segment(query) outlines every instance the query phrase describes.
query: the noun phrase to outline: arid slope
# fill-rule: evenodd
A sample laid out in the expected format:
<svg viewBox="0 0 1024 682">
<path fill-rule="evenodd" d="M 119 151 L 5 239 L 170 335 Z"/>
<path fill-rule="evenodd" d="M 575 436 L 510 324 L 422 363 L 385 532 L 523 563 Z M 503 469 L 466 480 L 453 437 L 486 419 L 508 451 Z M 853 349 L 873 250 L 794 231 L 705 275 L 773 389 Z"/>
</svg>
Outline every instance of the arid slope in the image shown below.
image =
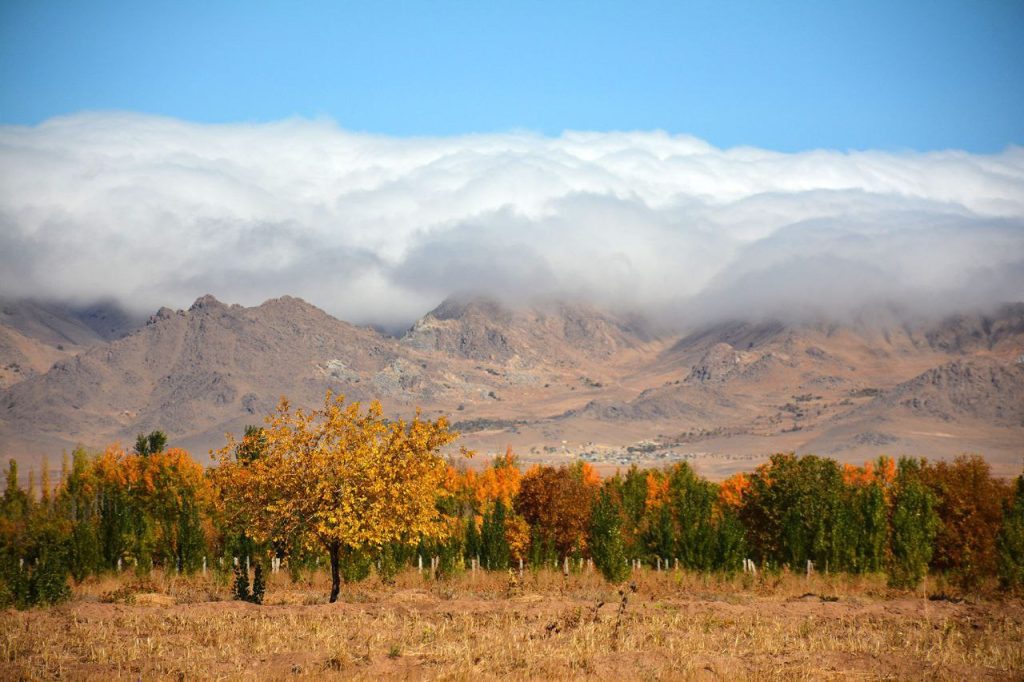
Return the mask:
<svg viewBox="0 0 1024 682">
<path fill-rule="evenodd" d="M 559 301 L 514 308 L 489 299 L 452 298 L 420 319 L 399 339 L 343 322 L 299 299 L 284 297 L 250 308 L 225 304 L 205 295 L 184 312 L 162 308 L 143 326 L 119 339 L 109 323 L 111 340 L 56 331 L 23 314 L 18 325 L 0 326 L 0 359 L 36 368 L 0 392 L 0 453 L 31 459 L 81 442 L 94 447 L 156 428 L 167 430 L 174 443 L 202 452 L 223 442 L 223 432 L 258 422 L 285 394 L 297 404 L 316 404 L 328 389 L 356 400 L 380 399 L 390 413 L 408 417 L 419 406 L 429 415 L 450 414 L 467 446 L 498 451 L 511 444 L 528 459 L 588 458 L 602 467 L 688 458 L 711 477 L 749 467 L 774 450 L 812 451 L 854 461 L 884 453 L 944 457 L 971 450 L 987 455 L 1001 472 L 1014 473 L 1024 437 L 1024 305 L 1007 306 L 989 315 L 964 315 L 937 322 L 877 314 L 844 323 L 726 322 L 679 335 L 656 333 L 641 319 Z M 72 340 L 62 350 L 52 344 L 58 332 Z"/>
</svg>

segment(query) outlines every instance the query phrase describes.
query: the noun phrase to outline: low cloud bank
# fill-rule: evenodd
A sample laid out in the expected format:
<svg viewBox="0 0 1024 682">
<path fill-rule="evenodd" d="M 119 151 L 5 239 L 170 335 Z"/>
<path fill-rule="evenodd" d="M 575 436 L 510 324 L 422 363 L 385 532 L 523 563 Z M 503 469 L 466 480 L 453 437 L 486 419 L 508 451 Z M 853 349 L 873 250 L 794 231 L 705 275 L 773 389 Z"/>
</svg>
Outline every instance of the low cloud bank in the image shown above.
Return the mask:
<svg viewBox="0 0 1024 682">
<path fill-rule="evenodd" d="M 1013 147 L 999 154 L 818 151 L 788 154 L 752 148 L 718 149 L 696 138 L 659 133 L 566 133 L 556 138 L 520 133 L 406 139 L 346 132 L 331 121 L 295 119 L 275 123 L 211 125 L 136 114 L 92 113 L 56 118 L 34 127 L 0 126 L 0 294 L 85 302 L 110 296 L 137 310 L 186 305 L 208 291 L 227 301 L 251 304 L 286 293 L 303 297 L 344 319 L 392 326 L 409 322 L 453 292 L 477 292 L 517 299 L 569 297 L 686 320 L 742 316 L 846 314 L 879 302 L 929 314 L 1024 299 L 1024 149 Z"/>
</svg>

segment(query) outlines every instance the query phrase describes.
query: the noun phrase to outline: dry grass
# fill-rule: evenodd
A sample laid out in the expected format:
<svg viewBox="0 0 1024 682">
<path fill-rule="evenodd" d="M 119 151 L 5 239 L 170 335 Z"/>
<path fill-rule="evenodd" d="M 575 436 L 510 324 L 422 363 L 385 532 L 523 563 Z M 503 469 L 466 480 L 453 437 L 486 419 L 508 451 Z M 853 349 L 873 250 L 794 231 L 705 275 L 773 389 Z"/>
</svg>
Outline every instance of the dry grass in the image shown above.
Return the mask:
<svg viewBox="0 0 1024 682">
<path fill-rule="evenodd" d="M 890 593 L 879 578 L 781 576 L 725 579 L 684 573 L 640 571 L 634 577 L 636 592 L 625 589 L 625 598 L 594 574 L 527 573 L 517 588 L 503 574 L 466 574 L 450 581 L 434 582 L 411 570 L 387 587 L 374 580 L 344 587 L 339 604 L 326 604 L 327 578 L 322 574 L 293 585 L 283 573 L 271 577 L 264 607 L 230 601 L 228 587 L 210 578 L 184 579 L 158 575 L 146 582 L 104 577 L 77 586 L 74 601 L 51 609 L 0 612 L 0 677 L 94 679 L 335 677 L 365 679 L 387 677 L 466 679 L 483 677 L 552 678 L 595 676 L 607 678 L 875 678 L 1020 679 L 1024 670 L 1024 605 L 1018 600 L 931 601 L 922 593 Z"/>
</svg>

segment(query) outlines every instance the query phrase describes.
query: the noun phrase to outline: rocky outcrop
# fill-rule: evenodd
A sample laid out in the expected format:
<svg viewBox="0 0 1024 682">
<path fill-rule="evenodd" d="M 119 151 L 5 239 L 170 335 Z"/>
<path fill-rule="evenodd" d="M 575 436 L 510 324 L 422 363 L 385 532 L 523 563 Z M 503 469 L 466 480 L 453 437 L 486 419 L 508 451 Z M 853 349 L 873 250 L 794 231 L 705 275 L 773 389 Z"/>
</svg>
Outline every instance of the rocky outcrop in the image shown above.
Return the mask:
<svg viewBox="0 0 1024 682">
<path fill-rule="evenodd" d="M 949 421 L 964 417 L 984 420 L 1006 425 L 1024 425 L 1024 366 L 1016 363 L 1006 363 L 990 358 L 976 358 L 967 360 L 959 360 L 931 369 L 912 379 L 902 383 L 878 396 L 865 410 L 874 411 L 902 408 L 918 414 Z"/>
<path fill-rule="evenodd" d="M 492 299 L 482 298 L 453 298 L 447 300 L 415 323 L 402 339 L 403 345 L 429 352 L 438 352 L 448 357 L 493 362 L 503 364 L 517 358 L 525 362 L 566 366 L 578 364 L 580 360 L 606 358 L 620 351 L 637 347 L 650 340 L 651 336 L 640 319 L 621 319 L 588 306 L 558 302 L 522 307 L 510 307 Z"/>
</svg>

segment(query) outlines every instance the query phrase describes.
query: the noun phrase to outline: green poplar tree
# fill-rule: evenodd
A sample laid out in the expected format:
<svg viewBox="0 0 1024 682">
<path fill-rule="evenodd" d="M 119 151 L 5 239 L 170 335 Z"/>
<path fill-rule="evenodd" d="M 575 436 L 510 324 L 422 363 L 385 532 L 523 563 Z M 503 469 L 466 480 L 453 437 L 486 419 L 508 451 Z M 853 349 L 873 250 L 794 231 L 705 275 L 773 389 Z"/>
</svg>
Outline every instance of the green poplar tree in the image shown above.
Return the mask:
<svg viewBox="0 0 1024 682">
<path fill-rule="evenodd" d="M 594 563 L 608 582 L 619 583 L 627 579 L 630 573 L 625 545 L 622 535 L 622 519 L 621 504 L 617 501 L 611 486 L 603 485 L 597 496 L 593 509 L 589 541 L 590 549 Z"/>
<path fill-rule="evenodd" d="M 616 475 L 617 486 L 620 493 L 624 524 L 622 530 L 623 537 L 626 547 L 628 559 L 641 559 L 644 555 L 644 549 L 642 535 L 644 516 L 646 512 L 647 480 L 647 475 L 634 464 L 627 471 L 624 477 L 620 480 Z"/>
<path fill-rule="evenodd" d="M 713 520 L 717 491 L 717 486 L 698 477 L 688 463 L 682 463 L 672 469 L 669 479 L 669 497 L 673 510 L 677 532 L 677 540 L 674 554 L 686 568 L 697 570 L 711 570 L 716 565 L 716 531 Z"/>
<path fill-rule="evenodd" d="M 505 522 L 507 511 L 500 497 L 489 512 L 484 514 L 481 535 L 482 563 L 490 570 L 504 570 L 509 567 L 510 557 L 510 551 L 505 532 Z"/>
<path fill-rule="evenodd" d="M 728 508 L 720 509 L 716 527 L 716 548 L 714 568 L 729 573 L 733 573 L 741 569 L 743 560 L 747 555 L 746 539 L 745 538 L 746 532 L 736 512 Z"/>
<path fill-rule="evenodd" d="M 901 458 L 898 464 L 898 472 L 892 506 L 890 557 L 888 572 L 890 586 L 908 588 L 916 587 L 927 574 L 928 566 L 933 554 L 935 541 L 939 526 L 935 496 L 920 478 L 920 464 L 911 459 Z"/>
<path fill-rule="evenodd" d="M 72 463 L 65 473 L 63 485 L 57 496 L 56 507 L 61 515 L 70 520 L 72 526 L 68 552 L 68 566 L 72 576 L 76 582 L 81 582 L 86 576 L 99 572 L 103 566 L 99 532 L 99 507 L 96 493 L 90 482 L 92 463 L 88 454 L 81 446 L 72 452 Z"/>
<path fill-rule="evenodd" d="M 1005 588 L 1014 589 L 1024 587 L 1024 474 L 1016 479 L 1013 494 L 1005 505 L 1003 523 L 997 538 L 998 572 L 1000 582 Z"/>
<path fill-rule="evenodd" d="M 672 510 L 668 503 L 648 510 L 645 518 L 643 538 L 646 551 L 645 560 L 652 564 L 659 558 L 664 560 L 674 555 L 676 548 L 676 535 Z"/>
<path fill-rule="evenodd" d="M 18 468 L 16 460 L 10 459 L 8 468 L 3 497 L 3 513 L 6 518 L 13 520 L 21 519 L 27 514 L 29 507 L 29 494 L 18 485 Z"/>
<path fill-rule="evenodd" d="M 776 565 L 787 564 L 798 571 L 809 559 L 822 566 L 833 557 L 836 549 L 838 519 L 844 487 L 841 473 L 835 461 L 810 455 L 798 458 L 792 454 L 772 455 L 769 465 L 752 475 L 741 515 L 755 559 L 767 561 Z"/>
<path fill-rule="evenodd" d="M 857 548 L 857 563 L 854 569 L 858 572 L 877 572 L 884 569 L 886 549 L 888 542 L 888 511 L 882 486 L 876 482 L 858 491 L 857 497 L 860 527 Z"/>
<path fill-rule="evenodd" d="M 475 516 L 471 513 L 467 520 L 464 546 L 465 552 L 465 560 L 470 561 L 477 560 L 481 554 L 481 536 L 476 521 Z"/>
</svg>

